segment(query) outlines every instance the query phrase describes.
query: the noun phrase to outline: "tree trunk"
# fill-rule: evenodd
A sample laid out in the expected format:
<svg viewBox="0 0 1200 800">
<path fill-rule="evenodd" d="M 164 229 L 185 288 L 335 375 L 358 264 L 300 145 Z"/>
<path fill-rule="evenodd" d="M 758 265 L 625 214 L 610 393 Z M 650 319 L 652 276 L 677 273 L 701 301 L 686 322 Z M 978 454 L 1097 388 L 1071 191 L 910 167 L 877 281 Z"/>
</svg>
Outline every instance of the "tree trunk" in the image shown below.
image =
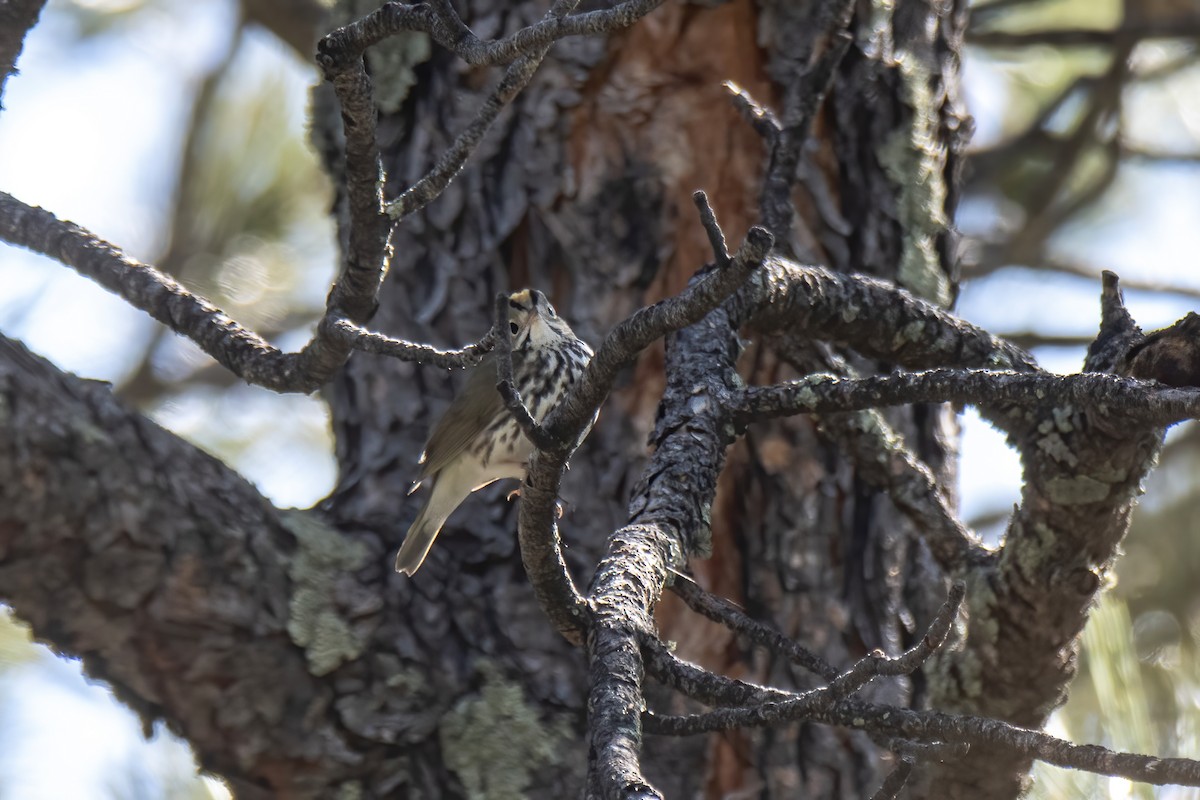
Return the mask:
<svg viewBox="0 0 1200 800">
<path fill-rule="evenodd" d="M 445 194 L 396 231 L 391 273 L 372 327 L 394 335 L 453 346 L 476 338 L 489 327 L 492 294 L 528 285 L 543 289 L 582 337 L 593 342 L 632 309 L 677 292 L 709 256 L 690 202 L 694 189 L 707 190 L 732 241 L 757 220 L 766 145 L 736 111 L 721 83 L 730 79 L 773 108 L 830 42 L 814 40 L 830 4 L 779 3 L 669 4 L 608 41 L 580 38 L 561 43 Z M 546 625 L 519 566 L 510 486 L 496 486 L 473 497 L 450 519 L 424 568 L 411 580 L 383 570 L 421 500 L 406 495 L 425 436 L 452 394 L 457 377 L 357 354 L 329 394 L 342 473 L 336 493 L 321 508 L 337 528 L 362 532 L 384 577 L 378 641 L 391 642 L 405 681 L 431 691 L 405 691 L 380 683 L 371 704 L 390 709 L 404 747 L 398 763 L 414 795 L 473 794 L 499 798 L 502 786 L 523 785 L 527 797 L 559 797 L 579 791 L 585 690 L 581 656 Z M 953 297 L 953 244 L 947 231 L 964 120 L 956 107 L 957 49 L 964 21 L 961 9 L 903 2 L 893 15 L 861 6 L 851 25 L 853 38 L 802 163 L 791 249 L 816 264 L 885 277 L 944 304 Z M 695 565 L 699 581 L 841 664 L 877 647 L 896 652 L 944 594 L 909 526 L 806 419 L 757 426 L 731 453 L 713 511 L 714 558 Z M 648 778 L 671 797 L 718 796 L 749 790 L 840 798 L 869 795 L 881 774 L 877 749 L 865 736 L 807 725 L 692 740 L 649 739 L 644 760 Z M 413 35 L 367 56 L 383 109 L 380 125 L 389 196 L 419 179 L 468 121 L 498 75 L 471 67 Z M 626 498 L 641 469 L 663 382 L 661 350 L 654 349 L 628 373 L 573 462 L 565 488 L 567 556 L 578 580 L 586 583 L 608 533 L 623 523 Z M 679 655 L 723 672 L 788 688 L 812 686 L 811 677 L 739 647 L 730 634 L 665 601 L 658 612 L 664 638 L 678 641 Z M 887 415 L 942 478 L 953 478 L 952 424 L 942 408 L 920 408 Z M 461 13 L 479 36 L 498 36 L 535 21 L 541 10 L 476 1 Z M 742 357 L 743 373 L 759 382 L 778 379 L 792 369 L 767 348 L 754 345 Z M 877 696 L 904 703 L 912 687 L 897 682 L 874 690 Z M 334 141 L 338 118 L 318 116 L 317 140 Z M 505 713 L 519 714 L 538 734 L 515 738 Z"/>
</svg>

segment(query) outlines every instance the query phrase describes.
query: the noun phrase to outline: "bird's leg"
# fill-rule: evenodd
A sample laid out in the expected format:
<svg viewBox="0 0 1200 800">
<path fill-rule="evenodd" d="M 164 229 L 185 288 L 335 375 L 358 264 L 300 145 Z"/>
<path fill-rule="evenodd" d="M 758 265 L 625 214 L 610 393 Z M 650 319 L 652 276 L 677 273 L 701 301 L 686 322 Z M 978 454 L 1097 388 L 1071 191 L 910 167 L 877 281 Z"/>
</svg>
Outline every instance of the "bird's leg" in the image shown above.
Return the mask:
<svg viewBox="0 0 1200 800">
<path fill-rule="evenodd" d="M 564 515 L 564 503 L 560 500 L 556 498 L 555 507 L 556 519 L 562 519 Z M 521 493 L 520 486 L 510 492 L 506 497 L 506 501 L 511 501 L 515 497 L 520 497 Z"/>
</svg>

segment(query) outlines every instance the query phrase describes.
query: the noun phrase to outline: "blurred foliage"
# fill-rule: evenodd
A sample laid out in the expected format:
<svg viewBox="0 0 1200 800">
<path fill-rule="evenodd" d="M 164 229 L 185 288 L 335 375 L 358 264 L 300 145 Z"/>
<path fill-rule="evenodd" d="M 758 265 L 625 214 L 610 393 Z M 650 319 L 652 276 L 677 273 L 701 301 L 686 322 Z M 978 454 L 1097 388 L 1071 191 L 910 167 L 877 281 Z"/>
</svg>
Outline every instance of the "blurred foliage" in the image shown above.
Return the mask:
<svg viewBox="0 0 1200 800">
<path fill-rule="evenodd" d="M 987 73 L 1004 96 L 1001 113 L 988 120 L 970 163 L 964 203 L 983 202 L 992 210 L 972 231 L 973 241 L 965 260 L 967 278 L 1017 266 L 1053 269 L 1068 248 L 1063 236 L 1065 225 L 1081 222 L 1104 202 L 1121 172 L 1137 162 L 1196 161 L 1200 156 L 1200 125 L 1192 99 L 1200 89 L 1196 53 L 1200 22 L 1200 4 L 1192 0 L 996 0 L 974 6 L 967 67 Z"/>
<path fill-rule="evenodd" d="M 176 189 L 160 203 L 163 250 L 148 259 L 249 327 L 291 349 L 306 340 L 337 266 L 330 186 L 306 140 L 306 86 L 316 82 L 316 70 L 255 27 L 242 26 L 226 5 L 212 4 L 212 14 L 229 22 L 227 50 L 197 75 L 179 68 L 178 95 L 190 101 L 190 112 L 164 153 L 145 153 L 177 176 L 163 184 Z M 61 762 L 64 779 L 98 772 L 85 797 L 100 800 L 205 800 L 230 797 L 221 784 L 197 776 L 195 763 L 185 744 L 161 727 L 151 740 L 142 740 L 132 714 L 114 706 L 105 689 L 85 682 L 77 663 L 62 662 L 31 640 L 28 631 L 0 608 L 0 720 L 0 798 L 20 800 L 37 796 L 38 786 L 55 780 L 46 767 Z M 333 480 L 332 446 L 325 407 L 316 398 L 277 395 L 237 383 L 187 341 L 159 328 L 145 339 L 127 341 L 128 349 L 141 354 L 141 364 L 116 388 L 124 398 L 253 479 L 280 505 L 310 504 L 329 490 Z M 175 23 L 179 0 L 78 0 L 49 5 L 37 33 L 56 36 L 56 47 L 90 48 L 99 63 L 106 52 L 146 46 L 139 37 Z M 37 761 L 20 756 L 35 740 L 39 745 Z M 145 120 L 170 134 L 171 119 Z M 49 696 L 67 694 L 71 710 Z M 95 767 L 101 748 L 109 760 Z M 66 727 L 72 736 L 54 734 Z"/>
<path fill-rule="evenodd" d="M 1004 113 L 987 121 L 985 137 L 977 145 L 963 204 L 981 203 L 995 213 L 979 215 L 971 230 L 965 275 L 978 278 L 1005 270 L 1090 277 L 1094 293 L 1103 267 L 1117 270 L 1128 288 L 1195 288 L 1189 269 L 1159 268 L 1157 277 L 1144 280 L 1131 265 L 1087 262 L 1086 239 L 1108 225 L 1136 218 L 1138 192 L 1118 177 L 1150 163 L 1189 170 L 1200 156 L 1200 119 L 1193 99 L 1200 93 L 1200 2 L 1167 0 L 996 0 L 975 5 L 967 68 L 982 68 L 1005 99 L 995 105 Z M 1050 731 L 1069 739 L 1139 752 L 1194 757 L 1200 750 L 1200 509 L 1200 434 L 1194 422 L 1172 431 L 1136 513 L 1114 583 L 1092 614 L 1083 638 L 1079 674 L 1066 705 L 1055 714 Z M 1200 797 L 1200 791 L 1158 788 L 1037 765 L 1031 798 L 1069 800 L 1103 797 Z M 1081 340 L 1093 335 L 1097 319 L 1079 319 Z M 1038 329 L 1020 332 L 1029 345 L 1038 345 Z M 995 319 L 980 320 L 994 329 L 1004 325 L 1002 308 Z M 1114 32 L 1106 38 L 1088 35 L 1087 29 Z"/>
<path fill-rule="evenodd" d="M 193 132 L 186 173 L 181 174 L 175 227 L 172 233 L 172 260 L 188 283 L 254 329 L 277 326 L 289 312 L 317 314 L 319 296 L 305 290 L 304 250 L 324 237 L 327 250 L 333 234 L 327 211 L 332 201 L 330 185 L 303 139 L 303 129 L 294 124 L 300 117 L 295 105 L 300 101 L 279 73 L 247 76 L 234 59 Z M 335 264 L 325 263 L 327 280 Z"/>
<path fill-rule="evenodd" d="M 295 93 L 295 79 L 287 77 L 279 66 L 269 70 L 248 62 L 240 33 L 234 37 L 230 52 L 195 88 L 191 125 L 185 132 L 172 211 L 167 220 L 169 245 L 155 263 L 242 323 L 270 340 L 294 329 L 307 328 L 318 315 L 336 264 L 331 218 L 332 188 L 304 138 L 302 98 Z M 147 346 L 142 366 L 118 389 L 129 399 L 145 408 L 180 392 L 189 382 L 230 387 L 233 380 L 196 349 L 161 330 Z"/>
<path fill-rule="evenodd" d="M 1076 742 L 1096 743 L 1118 750 L 1193 758 L 1200 747 L 1200 678 L 1196 653 L 1197 631 L 1183 631 L 1172 613 L 1156 607 L 1137 614 L 1119 590 L 1105 595 L 1091 616 L 1083 638 L 1080 677 L 1072 684 L 1069 702 L 1055 714 L 1051 732 Z M 1038 764 L 1034 771 L 1034 787 L 1029 797 L 1050 800 L 1069 800 L 1101 797 L 1172 798 L 1200 798 L 1200 791 L 1175 787 L 1153 787 Z"/>
<path fill-rule="evenodd" d="M 1122 18 L 1122 0 L 1016 0 L 993 0 L 993 2 L 977 2 L 972 4 L 972 24 L 976 29 L 1001 30 L 1012 32 L 1032 32 L 1077 27 L 1107 30 L 1116 27 Z"/>
<path fill-rule="evenodd" d="M 37 766 L 22 760 L 31 753 L 24 740 L 29 733 L 12 721 L 20 720 L 37 701 L 30 699 L 24 678 L 34 678 L 34 685 L 51 684 L 101 713 L 115 714 L 118 710 L 102 687 L 85 681 L 77 662 L 59 663 L 51 651 L 33 641 L 30 629 L 14 617 L 9 609 L 0 606 L 0 718 L 11 721 L 0 728 L 0 797 L 23 798 L 54 783 L 24 777 L 28 769 L 43 768 L 55 759 L 68 760 L 75 758 L 67 737 L 55 737 L 51 730 L 76 727 L 77 721 L 70 718 L 48 718 L 41 736 L 45 739 L 54 739 L 56 750 L 40 755 Z M 89 797 L 106 800 L 228 800 L 230 793 L 218 780 L 199 777 L 194 759 L 186 745 L 160 727 L 152 739 L 139 741 L 125 750 L 124 757 L 108 762 L 104 775 Z M 137 722 L 125 711 L 124 727 L 137 728 Z M 128 733 L 113 731 L 117 738 L 130 737 Z"/>
<path fill-rule="evenodd" d="M 76 43 L 93 38 L 120 33 L 123 28 L 154 3 L 154 0 L 72 0 L 57 5 L 56 11 L 72 24 L 70 28 Z"/>
<path fill-rule="evenodd" d="M 229 53 L 195 84 L 191 121 L 184 133 L 172 206 L 162 222 L 169 228 L 168 245 L 155 264 L 265 338 L 295 347 L 308 338 L 337 265 L 331 209 L 333 189 L 306 140 L 304 95 L 297 91 L 296 71 L 316 72 L 279 47 L 269 52 L 272 63 L 264 64 L 263 47 L 247 47 L 248 36 L 239 29 L 232 35 Z M 151 417 L 238 469 L 281 505 L 308 505 L 330 489 L 334 475 L 327 412 L 318 399 L 281 395 L 242 385 L 188 341 L 159 328 L 145 344 L 141 364 L 116 388 L 120 396 L 146 410 Z M 289 471 L 271 463 L 272 456 L 293 467 Z"/>
<path fill-rule="evenodd" d="M 30 629 L 23 623 L 15 618 L 7 607 L 0 607 L 0 675 L 13 667 L 24 665 L 36 660 L 37 654 L 33 646 Z"/>
</svg>

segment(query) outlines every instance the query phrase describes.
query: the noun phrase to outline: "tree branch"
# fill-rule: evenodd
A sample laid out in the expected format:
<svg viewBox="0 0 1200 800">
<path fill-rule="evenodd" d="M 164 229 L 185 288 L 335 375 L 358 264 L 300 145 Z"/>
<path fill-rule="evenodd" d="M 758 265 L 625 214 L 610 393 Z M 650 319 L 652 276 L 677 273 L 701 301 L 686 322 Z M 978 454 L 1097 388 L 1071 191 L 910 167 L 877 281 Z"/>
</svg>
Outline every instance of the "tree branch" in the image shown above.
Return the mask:
<svg viewBox="0 0 1200 800">
<path fill-rule="evenodd" d="M 1117 556 L 1142 479 L 1152 467 L 1167 422 L 1196 414 L 1200 392 L 1169 389 L 1091 373 L 1058 378 L 1054 387 L 1042 387 L 994 415 L 1016 422 L 1021 431 L 1010 438 L 1022 454 L 1023 482 L 1021 502 L 1012 517 L 994 567 L 980 571 L 972 582 L 971 615 L 962 649 L 935 657 L 927 670 L 932 704 L 1032 728 L 1041 727 L 1075 674 L 1079 634 Z M 1024 752 L 975 753 L 962 760 L 928 768 L 928 779 L 966 786 L 987 782 L 997 793 L 1017 791 L 1031 764 Z M 1102 292 L 1100 332 L 1084 367 L 1110 369 L 1120 365 L 1140 334 L 1121 301 L 1115 275 L 1107 275 Z M 1006 391 L 993 386 L 988 391 L 994 398 Z M 1035 614 L 1020 613 L 1019 609 L 1037 609 Z"/>
<path fill-rule="evenodd" d="M 999 720 L 915 710 L 848 699 L 824 709 L 816 702 L 802 702 L 807 694 L 791 699 L 743 708 L 725 709 L 704 715 L 684 716 L 658 715 L 647 712 L 644 721 L 647 732 L 657 735 L 691 735 L 709 731 L 802 720 L 814 721 L 927 744 L 958 743 L 989 753 L 1000 752 L 1067 768 L 1157 785 L 1200 786 L 1200 761 L 1182 758 L 1168 758 L 1112 751 L 1097 745 L 1076 745 L 1038 731 L 1020 728 Z M 716 680 L 730 681 L 707 673 Z"/>
<path fill-rule="evenodd" d="M 330 304 L 310 344 L 297 353 L 284 353 L 225 315 L 222 311 L 151 266 L 132 260 L 116 247 L 71 222 L 61 221 L 48 211 L 28 205 L 0 191 L 0 239 L 59 260 L 192 341 L 224 367 L 246 382 L 281 392 L 310 392 L 324 384 L 354 348 L 403 360 L 428 363 L 445 368 L 463 368 L 477 364 L 492 345 L 493 333 L 459 351 L 445 351 L 372 333 L 343 316 L 337 289 L 331 293 Z"/>
<path fill-rule="evenodd" d="M 327 319 L 321 323 L 327 325 L 334 335 L 344 338 L 354 349 L 369 353 L 446 369 L 465 369 L 477 366 L 501 339 L 500 330 L 507 330 L 506 326 L 502 329 L 493 326 L 481 339 L 458 350 L 441 350 L 431 346 L 388 337 L 368 330 L 345 319 Z"/>
<path fill-rule="evenodd" d="M 654 437 L 656 450 L 629 502 L 629 523 L 610 536 L 608 553 L 599 566 L 588 597 L 594 614 L 588 635 L 590 735 L 589 787 L 610 800 L 632 796 L 659 796 L 642 778 L 639 763 L 643 666 L 639 638 L 652 631 L 652 611 L 662 591 L 669 570 L 693 554 L 707 554 L 711 548 L 706 522 L 727 445 L 734 439 L 716 398 L 738 382 L 732 364 L 737 342 L 723 307 L 717 307 L 764 258 L 773 240 L 768 232 L 752 227 L 730 267 L 694 281 L 682 295 L 638 312 L 610 335 L 593 360 L 598 380 L 610 384 L 622 352 L 644 347 L 657 330 L 682 328 L 667 339 L 667 388 L 660 407 L 663 412 Z M 578 395 L 590 389 L 585 378 Z M 569 407 L 560 407 L 567 416 L 573 412 Z"/>
<path fill-rule="evenodd" d="M 35 26 L 41 11 L 45 4 L 45 0 L 9 0 L 0 6 L 0 110 L 3 110 L 3 95 L 8 77 L 17 73 L 16 63 L 22 50 L 26 34 Z"/>
<path fill-rule="evenodd" d="M 139 713 L 148 732 L 159 717 L 188 739 L 204 768 L 230 777 L 241 796 L 254 797 L 270 786 L 273 796 L 328 796 L 362 749 L 336 717 L 311 714 L 331 701 L 331 686 L 316 675 L 338 665 L 331 641 L 312 639 L 314 619 L 303 608 L 340 618 L 334 573 L 352 570 L 366 554 L 306 515 L 278 512 L 233 470 L 118 403 L 106 385 L 62 373 L 12 340 L 0 338 L 0 582 L 4 600 L 55 650 L 82 658 L 88 676 L 108 682 L 118 698 Z M 333 558 L 323 568 L 313 565 L 315 547 Z M 326 584 L 312 584 L 321 568 Z"/>
<path fill-rule="evenodd" d="M 375 137 L 376 112 L 370 83 L 361 58 L 363 50 L 386 35 L 404 30 L 427 30 L 476 64 L 520 57 L 478 120 L 409 196 L 424 204 L 437 196 L 460 167 L 501 107 L 521 89 L 552 42 L 566 35 L 603 32 L 627 25 L 657 6 L 658 2 L 628 2 L 612 9 L 564 18 L 578 0 L 558 0 L 545 21 L 498 42 L 484 44 L 467 31 L 448 4 L 410 6 L 394 3 L 322 39 L 317 58 L 341 105 L 345 139 L 345 177 L 350 223 L 341 272 L 327 299 L 326 313 L 311 341 L 297 354 L 284 354 L 163 274 L 124 256 L 119 249 L 75 225 L 0 192 L 0 239 L 55 257 L 193 341 L 241 379 L 281 392 L 313 392 L 344 364 L 354 347 L 408 360 L 431 359 L 439 365 L 468 365 L 479 353 L 468 348 L 460 358 L 425 346 L 378 337 L 359 328 L 375 313 L 379 288 L 391 256 L 389 241 L 393 223 L 382 207 L 382 169 Z"/>
<path fill-rule="evenodd" d="M 1036 370 L 1036 361 L 1024 351 L 887 282 L 861 276 L 840 274 L 773 256 L 737 295 L 731 309 L 736 324 L 763 333 L 785 332 L 845 344 L 867 356 L 886 360 L 910 369 L 949 367 Z"/>
<path fill-rule="evenodd" d="M 1100 373 L 1086 373 L 1062 376 L 1056 374 L 947 369 L 850 379 L 818 374 L 767 387 L 749 387 L 728 397 L 735 418 L 742 424 L 801 413 L 842 412 L 909 404 L 947 402 L 966 403 L 992 409 L 1010 405 L 1069 404 L 1098 414 L 1119 415 L 1123 423 L 1149 429 L 1200 417 L 1200 392 L 1190 389 L 1164 388 L 1159 384 Z"/>
<path fill-rule="evenodd" d="M 1004 752 L 1062 767 L 1157 785 L 1200 786 L 1200 761 L 1180 758 L 1165 758 L 1129 753 L 1114 752 L 1098 745 L 1076 745 L 1039 731 L 1020 728 L 998 720 L 872 705 L 856 700 L 847 700 L 829 712 L 818 713 L 814 718 L 824 722 L 883 733 L 910 740 L 929 743 L 950 742 L 965 744 L 984 753 Z"/>
<path fill-rule="evenodd" d="M 804 669 L 827 680 L 834 680 L 839 674 L 836 669 L 817 654 L 766 625 L 750 617 L 728 600 L 708 592 L 688 577 L 677 575 L 669 587 L 678 596 L 694 611 L 713 621 L 724 625 L 753 643 L 783 656 Z"/>
<path fill-rule="evenodd" d="M 697 278 L 679 295 L 638 311 L 612 329 L 600 345 L 581 378 L 543 419 L 541 427 L 553 440 L 553 446 L 543 448 L 532 457 L 523 487 L 519 519 L 519 536 L 523 562 L 541 606 L 564 636 L 573 641 L 580 641 L 582 620 L 589 616 L 563 561 L 555 519 L 555 504 L 569 453 L 604 401 L 620 370 L 633 361 L 641 351 L 665 334 L 697 322 L 732 295 L 762 263 L 773 241 L 763 229 L 753 228 L 728 266 Z"/>
<path fill-rule="evenodd" d="M 240 326 L 202 298 L 189 292 L 171 278 L 126 256 L 116 247 L 72 223 L 59 220 L 49 212 L 23 203 L 4 192 L 0 192 L 0 239 L 51 257 L 74 269 L 195 342 L 207 353 L 244 380 L 279 391 L 312 391 L 329 376 L 314 374 L 301 354 L 283 354 L 252 332 Z"/>
<path fill-rule="evenodd" d="M 358 324 L 367 323 L 376 311 L 378 293 L 391 257 L 390 239 L 391 223 L 382 208 L 382 165 L 376 139 L 376 110 L 371 82 L 361 58 L 337 65 L 326 63 L 318 58 L 327 81 L 332 84 L 340 106 L 344 140 L 344 172 L 342 177 L 349 216 L 349 230 L 341 248 L 342 262 L 339 276 L 328 296 L 326 316 L 340 316 Z M 303 352 L 323 368 L 322 372 L 328 375 L 341 366 L 349 356 L 349 349 L 322 337 L 322 329 L 319 325 L 316 335 Z"/>
<path fill-rule="evenodd" d="M 766 725 L 809 718 L 817 711 L 831 708 L 857 691 L 875 677 L 905 675 L 914 672 L 944 643 L 965 594 L 965 584 L 959 583 L 952 587 L 948 597 L 921 641 L 897 658 L 889 658 L 877 652 L 860 659 L 854 666 L 838 675 L 825 687 L 798 694 L 787 693 L 787 699 L 771 700 L 760 697 L 754 705 L 719 709 L 708 713 L 685 716 L 654 716 L 654 732 L 666 735 L 689 735 L 727 729 Z M 795 648 L 787 644 L 779 650 L 785 653 Z"/>
<path fill-rule="evenodd" d="M 533 417 L 517 390 L 513 372 L 512 351 L 512 335 L 508 325 L 509 313 L 508 296 L 503 293 L 498 293 L 494 302 L 494 323 L 493 330 L 497 331 L 496 346 L 497 389 L 503 400 L 506 408 L 514 418 L 524 434 L 537 449 L 544 450 L 553 448 L 556 442 Z"/>
</svg>

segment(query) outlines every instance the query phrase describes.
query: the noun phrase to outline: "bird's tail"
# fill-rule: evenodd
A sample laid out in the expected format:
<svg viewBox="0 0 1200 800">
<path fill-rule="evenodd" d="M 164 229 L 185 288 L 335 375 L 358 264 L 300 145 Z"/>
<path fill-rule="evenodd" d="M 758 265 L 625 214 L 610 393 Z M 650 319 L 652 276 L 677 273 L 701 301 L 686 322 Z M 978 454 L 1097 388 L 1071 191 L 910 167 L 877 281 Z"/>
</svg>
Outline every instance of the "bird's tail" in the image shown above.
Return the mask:
<svg viewBox="0 0 1200 800">
<path fill-rule="evenodd" d="M 417 571 L 425 559 L 443 524 L 443 519 L 430 519 L 428 514 L 429 506 L 428 503 L 422 510 L 410 528 L 396 557 L 395 571 L 411 576 Z"/>
<path fill-rule="evenodd" d="M 444 481 L 436 481 L 429 498 L 410 527 L 395 560 L 395 570 L 410 576 L 414 574 L 422 564 L 449 514 L 461 503 L 462 497 L 455 497 L 452 487 L 442 485 Z"/>
</svg>

